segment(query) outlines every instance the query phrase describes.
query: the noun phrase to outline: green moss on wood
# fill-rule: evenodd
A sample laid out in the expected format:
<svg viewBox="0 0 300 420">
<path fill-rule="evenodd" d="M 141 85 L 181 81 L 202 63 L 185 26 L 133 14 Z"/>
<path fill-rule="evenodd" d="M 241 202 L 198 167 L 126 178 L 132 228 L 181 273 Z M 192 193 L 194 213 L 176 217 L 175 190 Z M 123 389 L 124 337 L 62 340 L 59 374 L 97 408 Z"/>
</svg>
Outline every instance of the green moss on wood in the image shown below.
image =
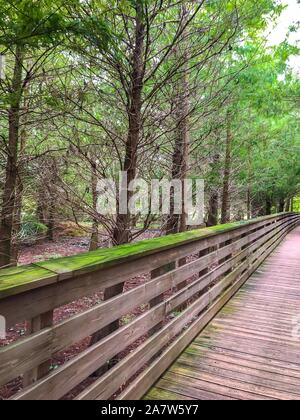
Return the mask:
<svg viewBox="0 0 300 420">
<path fill-rule="evenodd" d="M 112 248 L 99 250 L 87 253 L 59 259 L 38 263 L 39 266 L 47 269 L 59 274 L 74 273 L 78 274 L 82 272 L 87 272 L 97 270 L 114 265 L 118 264 L 152 254 L 156 252 L 165 250 L 182 245 L 231 230 L 241 226 L 241 223 L 231 223 L 233 224 L 222 225 L 210 228 L 198 230 L 141 241 L 136 243 L 128 244 Z"/>
<path fill-rule="evenodd" d="M 180 396 L 180 394 L 177 394 L 173 392 L 159 388 L 155 388 L 155 387 L 150 390 L 150 392 L 142 399 L 151 401 L 160 400 L 166 401 L 177 400 Z"/>
<path fill-rule="evenodd" d="M 43 268 L 33 265 L 22 266 L 4 269 L 0 270 L 0 298 L 13 294 L 13 289 L 17 289 L 17 293 L 23 292 L 29 289 L 33 289 L 42 285 L 46 285 L 55 282 L 57 279 L 57 275 Z"/>
<path fill-rule="evenodd" d="M 166 236 L 124 245 L 108 249 L 102 249 L 87 253 L 64 258 L 60 258 L 27 266 L 0 270 L 0 299 L 10 294 L 22 292 L 25 290 L 45 285 L 55 281 L 59 281 L 76 276 L 80 274 L 87 273 L 113 266 L 172 248 L 234 230 L 244 225 L 249 225 L 270 218 L 274 218 L 274 216 L 254 220 L 249 222 L 240 222 L 221 225 L 214 227 L 191 231 L 174 235 Z"/>
</svg>

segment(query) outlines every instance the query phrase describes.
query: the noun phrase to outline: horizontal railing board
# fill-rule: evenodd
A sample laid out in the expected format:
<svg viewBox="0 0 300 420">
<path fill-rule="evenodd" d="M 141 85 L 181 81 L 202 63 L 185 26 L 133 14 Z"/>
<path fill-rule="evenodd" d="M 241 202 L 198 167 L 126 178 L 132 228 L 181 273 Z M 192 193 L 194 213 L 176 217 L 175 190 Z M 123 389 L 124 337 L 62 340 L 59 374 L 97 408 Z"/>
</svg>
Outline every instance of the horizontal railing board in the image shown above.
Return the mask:
<svg viewBox="0 0 300 420">
<path fill-rule="evenodd" d="M 276 215 L 269 216 L 245 222 L 240 222 L 203 229 L 142 241 L 136 243 L 123 245 L 109 249 L 104 249 L 68 257 L 55 259 L 45 262 L 37 263 L 26 266 L 15 268 L 1 269 L 0 298 L 19 293 L 42 286 L 45 279 L 47 279 L 48 284 L 57 282 L 80 276 L 84 274 L 88 274 L 127 262 L 136 261 L 140 258 L 151 255 L 188 244 L 245 227 L 249 227 L 260 222 L 264 222 L 272 219 L 288 217 L 290 213 L 284 213 Z M 32 277 L 29 275 L 32 271 Z"/>
<path fill-rule="evenodd" d="M 51 394 L 55 400 L 55 392 L 69 392 L 71 386 L 75 386 L 95 369 L 105 362 L 105 359 L 114 355 L 112 354 L 108 355 L 104 351 L 100 351 L 103 341 L 101 343 L 87 350 L 86 354 L 81 354 L 77 359 L 70 362 L 58 371 L 54 372 L 42 381 L 36 383 L 32 388 L 32 390 L 25 390 L 23 395 L 21 395 L 17 398 L 26 399 L 33 395 L 38 399 L 46 397 L 47 399 Z M 185 301 L 187 297 L 185 293 L 181 291 L 170 300 L 154 308 L 143 316 L 143 321 L 145 325 L 145 319 L 149 319 L 149 313 L 159 313 L 162 307 L 164 308 L 161 314 L 163 318 L 166 314 L 166 306 L 170 310 L 172 310 L 179 304 Z M 129 331 L 133 324 L 139 322 L 140 318 L 139 318 L 128 326 L 124 327 L 111 336 L 104 340 L 105 345 L 110 341 L 112 337 L 121 336 L 128 327 Z M 139 338 L 138 336 L 145 326 L 141 325 L 141 330 L 139 330 L 137 335 L 132 332 L 130 338 L 132 340 Z M 109 351 L 121 351 L 121 347 L 114 348 L 114 346 L 110 346 Z M 237 271 L 245 269 L 249 263 L 247 260 L 242 267 L 238 267 Z M 91 353 L 93 356 L 88 361 L 83 359 L 89 354 L 90 357 Z M 84 372 L 80 367 L 80 361 L 84 364 L 85 367 Z M 123 340 L 121 344 L 127 346 L 129 342 Z M 231 273 L 229 279 L 233 278 L 237 273 Z M 51 379 L 60 377 L 60 379 L 53 382 Z M 215 290 L 219 291 L 219 285 L 217 285 Z M 152 324 L 146 324 L 146 329 Z M 173 301 L 174 307 L 169 304 Z M 154 321 L 158 323 L 159 317 Z M 181 301 L 179 295 L 183 296 Z M 204 304 L 208 304 L 206 300 Z M 65 371 L 69 368 L 69 372 Z M 128 339 L 127 335 L 124 336 Z M 59 381 L 63 381 L 63 384 Z M 119 343 L 114 343 L 115 345 Z"/>
<path fill-rule="evenodd" d="M 223 232 L 216 236 L 206 237 L 199 241 L 188 244 L 155 254 L 150 257 L 148 256 L 139 259 L 133 264 L 130 262 L 121 264 L 123 265 L 101 270 L 96 273 L 83 275 L 61 282 L 56 282 L 45 287 L 36 288 L 16 295 L 9 296 L 5 298 L 0 298 L 0 313 L 5 316 L 8 327 L 14 326 L 16 323 L 39 316 L 39 314 L 48 312 L 82 297 L 101 291 L 108 287 L 115 285 L 125 280 L 162 266 L 170 262 L 187 256 L 192 253 L 217 245 L 221 240 L 225 242 L 238 236 L 248 232 L 251 228 L 256 229 L 260 228 L 270 221 L 272 223 L 278 220 L 284 219 L 290 215 L 285 214 L 261 220 L 256 223 L 251 223 L 249 226 L 244 224 L 230 232 Z M 36 305 L 31 305 L 33 300 Z M 13 291 L 17 294 L 17 288 Z"/>
<path fill-rule="evenodd" d="M 54 354 L 90 335 L 144 303 L 178 285 L 183 280 L 196 274 L 207 265 L 212 264 L 236 251 L 248 242 L 259 239 L 249 251 L 245 250 L 225 264 L 221 265 L 211 273 L 213 275 L 206 275 L 201 281 L 201 291 L 219 276 L 225 273 L 233 264 L 246 256 L 260 245 L 261 241 L 268 239 L 268 232 L 274 233 L 271 225 L 233 243 L 186 265 L 167 273 L 110 300 L 106 301 L 83 313 L 75 316 L 51 328 L 47 328 L 37 333 L 18 341 L 11 346 L 0 349 L 0 384 L 4 384 L 15 377 L 36 366 L 36 364 L 44 362 Z M 285 220 L 281 220 L 276 230 L 283 224 L 288 222 Z M 194 283 L 188 287 L 193 287 Z"/>
<path fill-rule="evenodd" d="M 17 293 L 21 293 L 29 289 L 29 290 L 33 289 L 37 287 L 43 287 L 49 284 L 54 283 L 58 281 L 58 275 L 44 268 L 31 264 L 32 265 L 14 267 L 5 269 L 0 269 L 0 299 L 13 294 Z"/>
</svg>

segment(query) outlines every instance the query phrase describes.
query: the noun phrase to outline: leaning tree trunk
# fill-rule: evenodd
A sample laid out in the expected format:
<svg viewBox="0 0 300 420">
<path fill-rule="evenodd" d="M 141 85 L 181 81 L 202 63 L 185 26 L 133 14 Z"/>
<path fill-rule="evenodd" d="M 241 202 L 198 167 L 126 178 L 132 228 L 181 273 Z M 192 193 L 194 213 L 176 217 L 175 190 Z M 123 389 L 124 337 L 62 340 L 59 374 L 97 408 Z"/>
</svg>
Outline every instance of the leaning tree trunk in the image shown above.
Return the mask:
<svg viewBox="0 0 300 420">
<path fill-rule="evenodd" d="M 132 62 L 130 105 L 128 111 L 128 131 L 123 171 L 127 173 L 127 206 L 132 195 L 128 190 L 130 182 L 135 179 L 137 170 L 137 155 L 141 129 L 142 119 L 141 113 L 142 111 L 142 97 L 144 73 L 144 64 L 143 60 L 144 52 L 144 42 L 146 34 L 143 14 L 143 7 L 141 2 L 137 1 L 136 6 L 135 33 L 135 45 Z M 118 213 L 116 220 L 115 228 L 113 234 L 113 241 L 114 245 L 120 245 L 129 242 L 130 238 L 130 226 L 131 214 L 122 214 Z M 91 341 L 91 345 L 97 342 L 101 339 L 110 334 L 119 328 L 119 319 L 112 323 L 100 331 L 94 334 Z M 104 291 L 104 301 L 122 293 L 124 287 L 124 283 L 119 284 L 108 288 Z M 101 369 L 98 374 L 102 373 L 104 369 Z"/>
<path fill-rule="evenodd" d="M 230 180 L 231 176 L 232 158 L 232 147 L 233 137 L 231 129 L 231 114 L 229 110 L 227 113 L 227 124 L 226 147 L 226 152 L 224 168 L 223 192 L 222 199 L 222 204 L 221 223 L 224 224 L 228 223 L 230 220 Z"/>
<path fill-rule="evenodd" d="M 20 108 L 23 88 L 22 79 L 23 62 L 24 60 L 22 48 L 18 46 L 16 49 L 14 71 L 12 85 L 12 90 L 10 102 L 10 107 L 8 115 L 9 123 L 9 132 L 7 152 L 8 154 L 5 175 L 5 180 L 2 201 L 2 207 L 0 225 L 0 267 L 9 266 L 11 263 L 13 249 L 12 238 L 14 223 L 14 212 L 16 191 L 17 177 L 18 153 L 19 140 Z"/>
</svg>

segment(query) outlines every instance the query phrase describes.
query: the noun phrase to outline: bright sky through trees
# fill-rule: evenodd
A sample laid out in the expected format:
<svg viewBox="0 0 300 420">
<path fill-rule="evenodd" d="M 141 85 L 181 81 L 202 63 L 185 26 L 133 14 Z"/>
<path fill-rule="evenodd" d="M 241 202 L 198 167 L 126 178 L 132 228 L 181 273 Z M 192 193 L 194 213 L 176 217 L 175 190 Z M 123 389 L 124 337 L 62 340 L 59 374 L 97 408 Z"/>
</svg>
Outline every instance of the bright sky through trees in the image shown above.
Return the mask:
<svg viewBox="0 0 300 420">
<path fill-rule="evenodd" d="M 274 29 L 274 23 L 271 24 L 271 27 L 268 31 L 268 45 L 277 45 L 285 40 L 291 26 L 296 24 L 300 22 L 300 4 L 295 0 L 282 0 L 283 4 L 287 5 L 286 11 L 284 9 Z M 290 34 L 288 39 L 291 44 L 296 45 L 300 43 L 300 28 L 297 31 Z M 290 65 L 294 68 L 296 72 L 300 72 L 300 60 L 299 56 L 293 56 L 290 60 Z"/>
</svg>

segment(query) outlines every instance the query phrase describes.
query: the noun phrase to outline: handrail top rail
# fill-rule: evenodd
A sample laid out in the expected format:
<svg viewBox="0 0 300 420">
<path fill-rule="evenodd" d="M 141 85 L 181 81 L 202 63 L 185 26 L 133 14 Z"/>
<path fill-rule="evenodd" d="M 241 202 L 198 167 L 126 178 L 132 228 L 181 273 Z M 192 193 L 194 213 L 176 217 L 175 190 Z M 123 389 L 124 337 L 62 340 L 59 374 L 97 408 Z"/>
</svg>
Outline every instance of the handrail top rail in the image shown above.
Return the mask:
<svg viewBox="0 0 300 420">
<path fill-rule="evenodd" d="M 6 268 L 0 270 L 0 300 L 9 296 L 14 295 L 83 275 L 115 266 L 164 251 L 216 236 L 261 222 L 291 215 L 297 215 L 295 211 L 294 213 L 280 213 L 268 216 L 261 217 L 247 221 L 236 222 L 218 226 L 195 230 L 177 234 L 155 238 L 118 246 L 111 248 L 107 248 L 66 257 L 58 258 L 42 262 L 33 263 L 28 265 Z"/>
</svg>

